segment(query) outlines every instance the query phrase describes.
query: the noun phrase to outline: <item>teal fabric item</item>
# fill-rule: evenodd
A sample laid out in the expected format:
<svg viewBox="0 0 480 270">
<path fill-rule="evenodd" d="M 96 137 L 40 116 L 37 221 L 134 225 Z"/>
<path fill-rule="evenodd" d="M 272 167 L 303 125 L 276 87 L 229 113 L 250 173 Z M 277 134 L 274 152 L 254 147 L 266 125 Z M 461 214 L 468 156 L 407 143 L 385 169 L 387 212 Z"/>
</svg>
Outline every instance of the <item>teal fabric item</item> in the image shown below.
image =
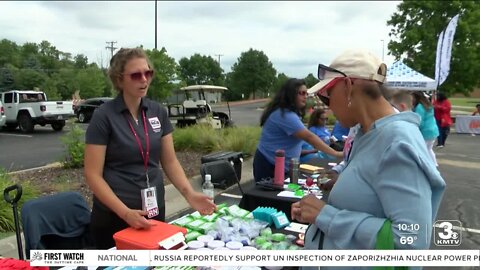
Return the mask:
<svg viewBox="0 0 480 270">
<path fill-rule="evenodd" d="M 434 117 L 434 113 L 433 106 L 428 110 L 426 110 L 424 106 L 420 103 L 414 108 L 414 112 L 418 114 L 421 118 L 421 121 L 419 127 L 421 133 L 425 140 L 433 140 L 439 135 L 439 131 Z"/>
</svg>

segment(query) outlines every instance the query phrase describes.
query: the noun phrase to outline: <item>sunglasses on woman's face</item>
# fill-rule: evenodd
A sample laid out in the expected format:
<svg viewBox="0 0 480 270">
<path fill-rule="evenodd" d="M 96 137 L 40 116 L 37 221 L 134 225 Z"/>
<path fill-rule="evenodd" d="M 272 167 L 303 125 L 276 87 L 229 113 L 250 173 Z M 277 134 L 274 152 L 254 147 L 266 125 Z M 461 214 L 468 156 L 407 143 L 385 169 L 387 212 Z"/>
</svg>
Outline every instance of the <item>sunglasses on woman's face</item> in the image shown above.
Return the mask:
<svg viewBox="0 0 480 270">
<path fill-rule="evenodd" d="M 326 85 L 324 86 L 322 90 L 317 93 L 317 95 L 322 102 L 329 107 L 329 103 L 330 95 L 329 91 L 340 79 L 344 79 L 342 77 L 338 77 L 336 78 L 335 78 Z M 336 69 L 326 66 L 322 64 L 318 64 L 317 76 L 319 80 L 324 80 L 326 77 L 326 73 L 329 72 L 338 73 L 342 75 L 344 77 L 349 77 L 344 73 Z"/>
<path fill-rule="evenodd" d="M 344 76 L 344 77 L 348 77 L 346 74 L 341 71 L 338 70 L 324 65 L 322 64 L 320 64 L 318 65 L 317 76 L 319 80 L 324 80 L 326 76 L 326 73 L 329 72 L 338 73 Z"/>
<path fill-rule="evenodd" d="M 332 80 L 326 85 L 322 88 L 322 90 L 317 93 L 317 95 L 322 102 L 327 106 L 329 106 L 330 94 L 330 90 L 335 86 L 337 82 L 341 81 L 345 77 L 337 77 Z"/>
<path fill-rule="evenodd" d="M 148 70 L 144 72 L 137 72 L 125 74 L 123 75 L 128 75 L 132 81 L 139 81 L 143 79 L 144 76 L 146 80 L 148 80 L 152 79 L 153 75 L 154 75 L 154 71 L 152 70 Z"/>
</svg>

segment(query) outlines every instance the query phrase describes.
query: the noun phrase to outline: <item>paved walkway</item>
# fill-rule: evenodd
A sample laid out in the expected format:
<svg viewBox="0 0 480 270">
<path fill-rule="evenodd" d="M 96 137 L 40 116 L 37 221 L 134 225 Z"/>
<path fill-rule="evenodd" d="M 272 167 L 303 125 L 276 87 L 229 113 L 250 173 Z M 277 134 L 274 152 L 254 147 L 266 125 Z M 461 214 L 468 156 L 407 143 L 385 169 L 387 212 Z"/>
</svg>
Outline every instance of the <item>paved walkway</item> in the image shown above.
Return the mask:
<svg viewBox="0 0 480 270">
<path fill-rule="evenodd" d="M 187 211 L 190 207 L 186 201 L 174 186 L 170 184 L 165 187 L 166 213 L 166 219 L 169 220 L 173 217 L 177 216 L 180 213 Z M 0 256 L 3 257 L 18 258 L 18 254 L 16 236 L 14 235 L 0 240 Z M 253 180 L 253 173 L 252 166 L 253 158 L 245 159 L 242 168 L 242 177 L 241 182 L 242 184 Z M 201 176 L 199 175 L 191 178 L 191 182 L 194 189 L 201 192 Z M 215 189 L 215 193 L 216 195 L 223 192 L 228 192 L 228 190 L 233 188 L 237 185 L 235 185 L 226 190 Z M 23 239 L 23 233 L 22 236 Z"/>
</svg>

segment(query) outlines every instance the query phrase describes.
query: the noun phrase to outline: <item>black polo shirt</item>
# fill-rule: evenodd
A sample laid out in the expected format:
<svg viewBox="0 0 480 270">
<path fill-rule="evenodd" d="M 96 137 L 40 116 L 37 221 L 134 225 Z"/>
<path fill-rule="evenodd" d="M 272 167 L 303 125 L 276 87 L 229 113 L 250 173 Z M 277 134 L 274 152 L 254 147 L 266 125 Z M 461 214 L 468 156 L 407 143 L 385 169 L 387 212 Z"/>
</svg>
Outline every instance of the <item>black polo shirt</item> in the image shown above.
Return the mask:
<svg viewBox="0 0 480 270">
<path fill-rule="evenodd" d="M 146 148 L 143 118 L 140 110 L 138 114 L 138 124 L 134 121 L 125 104 L 123 97 L 120 93 L 116 98 L 100 106 L 94 113 L 86 132 L 86 144 L 107 145 L 103 176 L 107 183 L 122 202 L 132 209 L 142 209 L 141 196 L 140 190 L 147 187 L 144 162 L 136 139 L 128 122 L 129 121 L 135 130 L 145 152 Z M 141 110 L 145 111 L 146 121 L 150 144 L 150 157 L 148 163 L 148 171 L 150 186 L 156 186 L 159 209 L 165 205 L 163 177 L 160 166 L 161 141 L 162 137 L 174 131 L 168 116 L 167 110 L 157 102 L 152 101 L 147 98 L 142 98 L 140 106 Z M 94 196 L 94 209 L 98 207 L 106 211 L 110 211 Z"/>
</svg>

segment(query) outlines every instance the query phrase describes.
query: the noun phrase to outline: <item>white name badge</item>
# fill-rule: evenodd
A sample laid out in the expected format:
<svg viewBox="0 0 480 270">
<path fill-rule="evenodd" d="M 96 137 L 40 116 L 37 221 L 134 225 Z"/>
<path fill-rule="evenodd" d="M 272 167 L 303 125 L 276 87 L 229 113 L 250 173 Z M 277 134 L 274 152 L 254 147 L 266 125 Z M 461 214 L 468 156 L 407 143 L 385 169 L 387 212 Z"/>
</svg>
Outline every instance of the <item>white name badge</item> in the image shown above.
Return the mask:
<svg viewBox="0 0 480 270">
<path fill-rule="evenodd" d="M 154 132 L 157 132 L 161 130 L 161 123 L 157 117 L 151 117 L 153 118 L 149 118 L 148 120 Z"/>
<path fill-rule="evenodd" d="M 143 211 L 147 211 L 148 215 L 147 213 L 148 218 L 156 217 L 159 213 L 158 205 L 157 204 L 156 187 L 151 187 L 149 188 L 143 189 L 141 190 L 142 204 L 142 209 Z"/>
</svg>

